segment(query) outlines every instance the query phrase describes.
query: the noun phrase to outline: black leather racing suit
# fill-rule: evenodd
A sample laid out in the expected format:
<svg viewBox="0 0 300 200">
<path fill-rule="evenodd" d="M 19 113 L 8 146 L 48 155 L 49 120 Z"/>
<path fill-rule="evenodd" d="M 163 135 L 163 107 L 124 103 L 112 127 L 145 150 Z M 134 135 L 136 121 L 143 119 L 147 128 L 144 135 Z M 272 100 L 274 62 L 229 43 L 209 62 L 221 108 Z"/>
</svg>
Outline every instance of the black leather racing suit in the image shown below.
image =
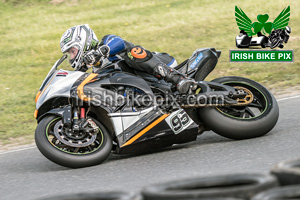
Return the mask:
<svg viewBox="0 0 300 200">
<path fill-rule="evenodd" d="M 140 46 L 136 46 L 128 41 L 124 40 L 120 37 L 115 35 L 105 35 L 97 46 L 98 47 L 104 45 L 110 46 L 109 60 L 111 61 L 119 59 L 118 56 L 124 59 L 127 64 L 131 67 L 140 71 L 144 71 L 155 76 L 160 79 L 164 79 L 166 81 L 178 86 L 178 83 L 182 80 L 186 78 L 186 76 L 175 70 L 157 58 L 149 51 Z"/>
</svg>

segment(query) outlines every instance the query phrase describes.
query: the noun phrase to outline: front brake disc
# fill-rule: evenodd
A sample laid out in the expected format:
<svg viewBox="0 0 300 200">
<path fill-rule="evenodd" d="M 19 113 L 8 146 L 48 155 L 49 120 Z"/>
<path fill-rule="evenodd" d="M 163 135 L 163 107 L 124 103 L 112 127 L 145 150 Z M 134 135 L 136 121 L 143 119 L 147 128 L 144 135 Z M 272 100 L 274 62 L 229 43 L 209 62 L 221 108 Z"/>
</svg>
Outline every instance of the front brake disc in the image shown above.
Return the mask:
<svg viewBox="0 0 300 200">
<path fill-rule="evenodd" d="M 85 147 L 90 145 L 95 142 L 96 138 L 97 138 L 97 134 L 86 133 L 84 137 L 80 137 L 80 139 L 76 139 L 75 140 L 73 135 L 72 138 L 67 135 L 73 133 L 65 133 L 64 129 L 63 128 L 63 124 L 61 120 L 57 122 L 54 127 L 54 134 L 57 139 L 64 144 L 73 147 Z M 74 137 L 76 138 L 76 136 Z"/>
</svg>

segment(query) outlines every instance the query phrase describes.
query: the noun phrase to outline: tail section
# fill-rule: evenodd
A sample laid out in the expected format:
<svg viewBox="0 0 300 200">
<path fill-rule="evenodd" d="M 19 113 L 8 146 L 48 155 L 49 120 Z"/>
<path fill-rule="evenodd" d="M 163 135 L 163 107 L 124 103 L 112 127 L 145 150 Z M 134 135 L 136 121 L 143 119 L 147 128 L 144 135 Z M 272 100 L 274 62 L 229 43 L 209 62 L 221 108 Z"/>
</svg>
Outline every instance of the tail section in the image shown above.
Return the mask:
<svg viewBox="0 0 300 200">
<path fill-rule="evenodd" d="M 180 64 L 176 67 L 174 68 L 176 69 L 182 73 L 186 74 L 197 81 L 201 81 L 205 79 L 210 72 L 214 69 L 218 61 L 218 59 L 221 53 L 222 52 L 214 49 L 216 48 L 204 48 L 200 49 L 197 49 L 189 59 Z"/>
</svg>

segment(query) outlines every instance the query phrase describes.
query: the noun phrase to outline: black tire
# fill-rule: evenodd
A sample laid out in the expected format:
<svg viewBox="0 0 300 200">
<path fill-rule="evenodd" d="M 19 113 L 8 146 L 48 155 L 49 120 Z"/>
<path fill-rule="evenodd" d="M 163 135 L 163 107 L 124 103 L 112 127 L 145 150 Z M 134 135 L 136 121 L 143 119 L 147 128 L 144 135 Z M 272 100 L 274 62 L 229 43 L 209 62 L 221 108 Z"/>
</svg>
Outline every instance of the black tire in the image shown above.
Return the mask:
<svg viewBox="0 0 300 200">
<path fill-rule="evenodd" d="M 300 184 L 300 159 L 295 160 L 285 161 L 281 162 L 277 165 L 271 170 L 271 174 L 275 175 L 277 178 L 280 184 L 280 185 L 284 186 L 289 185 L 293 185 Z"/>
<path fill-rule="evenodd" d="M 142 190 L 142 195 L 144 198 L 144 200 L 175 200 L 200 199 L 204 198 L 208 199 L 219 198 L 237 198 L 248 199 L 260 192 L 277 186 L 278 185 L 277 181 L 274 177 L 269 175 L 255 174 L 234 174 L 230 175 L 216 176 L 211 177 L 195 178 L 183 180 L 179 180 L 166 183 L 149 186 Z"/>
<path fill-rule="evenodd" d="M 279 39 L 273 38 L 271 40 L 271 44 L 270 48 L 273 49 L 277 47 L 279 45 L 280 41 Z"/>
<path fill-rule="evenodd" d="M 139 197 L 133 194 L 129 194 L 124 192 L 114 191 L 110 191 L 112 192 L 93 193 L 82 193 L 69 195 L 55 196 L 47 198 L 41 199 L 39 200 L 138 200 L 139 198 Z"/>
<path fill-rule="evenodd" d="M 265 38 L 261 41 L 261 46 L 262 48 L 266 48 L 266 46 L 268 42 L 268 38 L 267 37 L 263 37 Z"/>
<path fill-rule="evenodd" d="M 240 48 L 240 45 L 237 44 L 237 40 L 236 42 L 236 47 Z"/>
<path fill-rule="evenodd" d="M 198 200 L 245 200 L 240 198 L 226 197 L 210 197 L 208 198 L 195 198 Z M 189 198 L 187 199 L 182 199 L 185 200 L 196 200 L 193 198 Z"/>
<path fill-rule="evenodd" d="M 300 199 L 300 187 L 299 185 L 297 186 L 289 186 L 277 188 L 271 189 L 260 193 L 254 196 L 251 200 L 286 200 L 292 200 Z"/>
<path fill-rule="evenodd" d="M 66 167 L 73 168 L 78 168 L 91 166 L 99 164 L 106 160 L 109 155 L 112 148 L 112 140 L 108 132 L 103 125 L 96 120 L 93 120 L 101 130 L 100 129 L 101 137 L 101 143 L 98 148 L 94 151 L 88 154 L 72 154 L 61 150 L 53 145 L 48 139 L 48 129 L 61 119 L 61 118 L 56 116 L 50 115 L 41 120 L 36 129 L 35 136 L 35 141 L 38 148 L 43 155 L 47 158 L 53 162 Z"/>
<path fill-rule="evenodd" d="M 204 107 L 198 109 L 200 118 L 203 123 L 212 130 L 218 134 L 227 138 L 239 140 L 242 139 L 248 139 L 257 137 L 262 136 L 268 133 L 276 124 L 278 120 L 279 114 L 279 110 L 278 105 L 276 100 L 270 92 L 264 87 L 258 83 L 252 80 L 241 77 L 230 76 L 228 77 L 223 77 L 212 80 L 215 82 L 232 86 L 241 86 L 250 90 L 253 94 L 256 99 L 256 104 L 252 103 L 257 112 L 261 112 L 257 116 L 253 115 L 254 114 L 251 110 L 252 109 L 251 105 L 243 107 Z M 248 118 L 244 118 L 228 114 L 233 111 L 242 111 L 249 112 L 244 115 L 248 114 Z M 237 112 L 236 115 L 242 114 Z"/>
</svg>

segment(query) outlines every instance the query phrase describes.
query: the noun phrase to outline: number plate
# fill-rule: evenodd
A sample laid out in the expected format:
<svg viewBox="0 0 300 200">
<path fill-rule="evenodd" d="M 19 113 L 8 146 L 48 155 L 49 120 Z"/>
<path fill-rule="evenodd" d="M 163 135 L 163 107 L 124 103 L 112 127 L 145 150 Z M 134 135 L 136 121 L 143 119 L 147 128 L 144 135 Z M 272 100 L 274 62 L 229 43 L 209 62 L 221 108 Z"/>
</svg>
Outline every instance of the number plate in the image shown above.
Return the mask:
<svg viewBox="0 0 300 200">
<path fill-rule="evenodd" d="M 179 110 L 172 113 L 165 119 L 170 128 L 172 129 L 175 134 L 177 134 L 183 131 L 184 130 L 193 123 L 193 121 L 186 112 L 182 109 Z"/>
</svg>

